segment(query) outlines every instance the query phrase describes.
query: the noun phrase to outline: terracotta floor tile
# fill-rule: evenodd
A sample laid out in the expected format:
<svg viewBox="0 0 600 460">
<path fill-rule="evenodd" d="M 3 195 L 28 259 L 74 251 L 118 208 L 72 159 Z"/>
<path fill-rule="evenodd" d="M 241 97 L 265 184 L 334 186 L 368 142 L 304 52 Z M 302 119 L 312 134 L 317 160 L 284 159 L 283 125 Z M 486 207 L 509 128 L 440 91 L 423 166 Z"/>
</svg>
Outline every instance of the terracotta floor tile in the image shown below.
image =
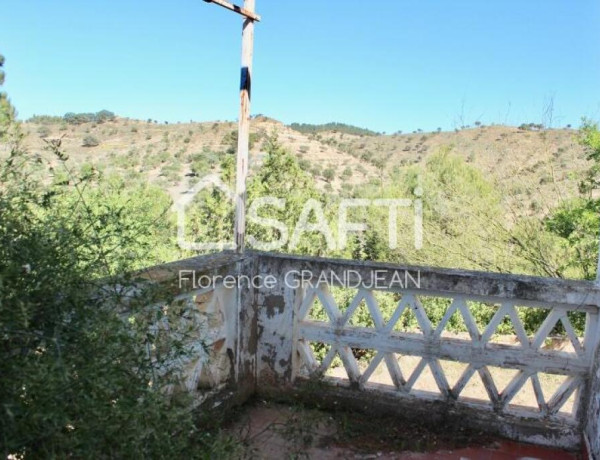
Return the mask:
<svg viewBox="0 0 600 460">
<path fill-rule="evenodd" d="M 319 442 L 319 435 L 323 441 L 336 434 L 336 425 L 319 419 L 307 418 L 307 422 L 298 426 L 306 430 L 308 422 L 315 424 L 311 429 L 316 437 L 310 445 L 303 449 L 296 439 L 290 439 L 286 429 L 282 431 L 293 417 L 298 418 L 299 413 L 283 406 L 270 407 L 266 405 L 252 408 L 245 419 L 241 420 L 234 432 L 246 434 L 245 438 L 252 440 L 250 444 L 253 451 L 253 458 L 280 460 L 298 454 L 300 449 L 306 458 L 318 460 L 360 459 L 391 460 L 579 460 L 583 457 L 561 450 L 502 440 L 490 441 L 490 445 L 451 450 L 442 450 L 426 453 L 404 452 L 400 453 L 387 450 L 385 444 L 373 446 L 373 452 L 364 452 L 364 446 L 338 446 Z"/>
</svg>

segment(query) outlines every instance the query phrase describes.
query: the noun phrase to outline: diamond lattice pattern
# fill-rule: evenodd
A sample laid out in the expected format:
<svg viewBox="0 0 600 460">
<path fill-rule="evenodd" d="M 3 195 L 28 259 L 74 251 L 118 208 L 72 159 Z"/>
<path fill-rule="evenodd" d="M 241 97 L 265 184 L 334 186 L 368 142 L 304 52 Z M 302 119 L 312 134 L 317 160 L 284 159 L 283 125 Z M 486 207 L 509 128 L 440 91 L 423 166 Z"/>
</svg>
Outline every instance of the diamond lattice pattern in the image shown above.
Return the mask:
<svg viewBox="0 0 600 460">
<path fill-rule="evenodd" d="M 564 373 L 562 383 L 550 391 L 542 387 L 548 375 L 539 369 L 502 362 L 502 352 L 508 349 L 532 358 L 544 355 L 549 358 L 569 355 L 570 360 L 585 360 L 587 354 L 567 315 L 567 310 L 556 307 L 548 309 L 547 316 L 535 334 L 528 337 L 514 302 L 505 300 L 497 304 L 495 312 L 483 330 L 479 330 L 466 298 L 455 296 L 436 325 L 430 320 L 417 292 L 404 292 L 388 320 L 384 319 L 377 300 L 372 291 L 360 289 L 343 312 L 326 286 L 307 290 L 297 312 L 300 333 L 297 348 L 304 367 L 313 376 L 322 378 L 335 363 L 342 364 L 349 381 L 363 388 L 373 382 L 382 380 L 401 393 L 421 394 L 420 388 L 426 387 L 434 396 L 457 400 L 469 399 L 469 389 L 479 385 L 479 401 L 498 411 L 523 410 L 547 416 L 557 415 L 569 400 L 575 399 L 583 383 L 581 375 Z M 560 322 L 573 351 L 557 351 L 545 349 L 550 333 Z M 515 344 L 496 344 L 493 340 L 500 325 L 509 323 L 514 332 Z M 460 337 L 448 337 L 445 333 L 450 319 L 458 314 L 467 331 Z M 407 333 L 400 333 L 395 329 L 400 318 L 406 314 L 414 315 L 418 327 Z M 372 328 L 353 327 L 352 319 L 359 309 L 366 307 Z M 531 404 L 524 406 L 515 403 L 519 394 L 526 391 L 532 393 Z M 369 349 L 371 358 L 367 365 L 359 364 L 356 355 Z M 320 360 L 315 357 L 314 344 L 318 344 Z M 485 361 L 492 356 L 494 363 Z M 383 371 L 385 378 L 378 377 Z"/>
</svg>

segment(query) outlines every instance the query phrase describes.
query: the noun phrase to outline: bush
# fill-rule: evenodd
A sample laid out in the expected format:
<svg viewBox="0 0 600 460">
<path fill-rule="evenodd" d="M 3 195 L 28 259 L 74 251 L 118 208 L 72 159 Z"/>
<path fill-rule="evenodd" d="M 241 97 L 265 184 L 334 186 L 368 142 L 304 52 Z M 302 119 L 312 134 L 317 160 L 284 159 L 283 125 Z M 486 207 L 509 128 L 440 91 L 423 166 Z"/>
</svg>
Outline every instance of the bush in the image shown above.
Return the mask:
<svg viewBox="0 0 600 460">
<path fill-rule="evenodd" d="M 210 170 L 211 166 L 205 157 L 200 156 L 193 160 L 191 166 L 191 171 L 193 175 L 198 176 L 202 175 Z"/>
<path fill-rule="evenodd" d="M 142 288 L 125 305 L 122 292 L 131 290 L 133 280 L 121 274 L 157 261 L 155 247 L 169 240 L 172 230 L 164 216 L 171 203 L 166 195 L 146 186 L 140 189 L 126 188 L 122 181 L 111 179 L 99 184 L 82 177 L 72 177 L 64 154 L 53 147 L 59 170 L 67 175 L 68 183 L 86 186 L 46 185 L 35 180 L 30 167 L 35 159 L 13 146 L 10 162 L 0 163 L 0 314 L 0 408 L 0 456 L 26 458 L 175 458 L 202 455 L 192 443 L 195 430 L 185 397 L 169 400 L 165 395 L 166 384 L 176 383 L 176 374 L 164 366 L 186 353 L 181 343 L 159 334 L 148 334 L 149 327 L 165 313 L 145 308 L 159 298 L 167 300 L 166 294 Z M 174 324 L 188 313 L 177 307 L 168 309 Z M 157 379 L 158 368 L 168 370 L 162 379 Z M 146 351 L 159 348 L 166 356 Z"/>
<path fill-rule="evenodd" d="M 333 168 L 326 168 L 323 172 L 323 177 L 328 181 L 329 181 L 333 180 L 335 176 L 335 172 Z"/>
<path fill-rule="evenodd" d="M 311 163 L 309 160 L 305 159 L 300 159 L 298 162 L 299 165 L 301 169 L 305 171 L 309 171 L 311 168 Z"/>
<path fill-rule="evenodd" d="M 80 177 L 85 178 L 90 178 L 94 173 L 95 168 L 94 167 L 91 163 L 83 163 L 80 167 L 80 171 L 79 173 Z"/>
<path fill-rule="evenodd" d="M 89 135 L 84 137 L 82 144 L 82 146 L 87 147 L 95 147 L 99 145 L 100 141 L 95 137 L 91 135 Z"/>
</svg>

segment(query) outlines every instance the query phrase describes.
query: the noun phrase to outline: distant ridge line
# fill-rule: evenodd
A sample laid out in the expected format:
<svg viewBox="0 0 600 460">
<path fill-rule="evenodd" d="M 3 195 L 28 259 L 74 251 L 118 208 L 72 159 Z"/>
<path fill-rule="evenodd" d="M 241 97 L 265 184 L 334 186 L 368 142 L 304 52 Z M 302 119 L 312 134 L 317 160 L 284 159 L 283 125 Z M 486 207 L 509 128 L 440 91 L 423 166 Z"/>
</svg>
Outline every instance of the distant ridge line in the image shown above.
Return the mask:
<svg viewBox="0 0 600 460">
<path fill-rule="evenodd" d="M 310 134 L 331 131 L 335 131 L 348 134 L 375 136 L 381 134 L 375 131 L 347 124 L 335 122 L 329 122 L 331 123 L 320 124 L 298 123 L 293 123 L 287 126 L 294 130 L 306 134 Z"/>
</svg>

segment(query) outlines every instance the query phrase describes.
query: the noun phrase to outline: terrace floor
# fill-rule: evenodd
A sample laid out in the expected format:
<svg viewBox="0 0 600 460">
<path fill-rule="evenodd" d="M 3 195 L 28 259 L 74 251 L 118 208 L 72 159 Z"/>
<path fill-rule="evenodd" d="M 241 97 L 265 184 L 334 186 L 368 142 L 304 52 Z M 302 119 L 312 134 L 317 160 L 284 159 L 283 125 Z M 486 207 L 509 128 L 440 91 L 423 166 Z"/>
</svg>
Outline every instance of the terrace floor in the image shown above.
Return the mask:
<svg viewBox="0 0 600 460">
<path fill-rule="evenodd" d="M 325 411 L 294 404 L 273 403 L 255 400 L 242 407 L 236 419 L 225 430 L 242 445 L 241 458 L 264 459 L 383 459 L 424 460 L 428 459 L 445 460 L 534 460 L 575 460 L 583 458 L 575 453 L 514 442 L 492 437 L 481 432 L 462 429 L 458 427 L 438 426 L 434 427 L 402 422 L 397 419 L 381 417 L 374 418 L 353 412 L 341 411 L 337 412 Z"/>
</svg>

